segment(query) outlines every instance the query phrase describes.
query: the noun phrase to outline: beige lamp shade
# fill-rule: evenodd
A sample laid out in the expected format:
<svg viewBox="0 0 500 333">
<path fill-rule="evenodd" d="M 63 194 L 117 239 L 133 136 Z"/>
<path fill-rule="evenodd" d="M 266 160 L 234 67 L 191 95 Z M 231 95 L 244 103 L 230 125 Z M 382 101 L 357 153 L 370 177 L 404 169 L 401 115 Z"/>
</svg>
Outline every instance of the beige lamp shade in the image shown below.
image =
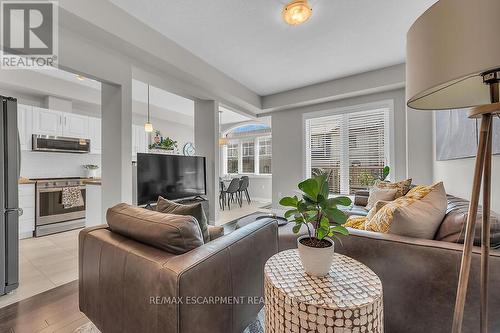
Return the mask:
<svg viewBox="0 0 500 333">
<path fill-rule="evenodd" d="M 419 17 L 410 29 L 407 35 L 407 53 L 406 76 L 407 102 L 408 106 L 415 109 L 432 110 L 462 108 L 483 105 L 491 103 L 489 86 L 483 83 L 481 74 L 496 69 L 500 69 L 500 0 L 440 0 Z"/>
</svg>

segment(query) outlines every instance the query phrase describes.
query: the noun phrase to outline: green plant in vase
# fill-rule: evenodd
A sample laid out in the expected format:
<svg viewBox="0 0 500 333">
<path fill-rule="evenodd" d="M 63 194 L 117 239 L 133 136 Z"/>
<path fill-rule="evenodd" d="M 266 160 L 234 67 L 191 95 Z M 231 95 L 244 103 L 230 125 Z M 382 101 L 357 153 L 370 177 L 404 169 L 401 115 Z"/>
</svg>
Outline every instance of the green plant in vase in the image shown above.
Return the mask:
<svg viewBox="0 0 500 333">
<path fill-rule="evenodd" d="M 298 238 L 298 245 L 299 255 L 306 272 L 312 275 L 319 276 L 327 275 L 332 263 L 334 251 L 334 241 L 330 238 L 338 238 L 338 235 L 349 235 L 348 231 L 343 225 L 347 220 L 346 214 L 336 207 L 339 206 L 350 206 L 352 202 L 350 198 L 343 196 L 329 198 L 328 175 L 324 173 L 305 180 L 298 184 L 298 188 L 302 191 L 302 199 L 296 196 L 290 197 L 285 197 L 280 200 L 280 205 L 293 208 L 285 212 L 285 217 L 295 224 L 292 229 L 294 233 L 299 233 L 303 226 L 307 229 L 307 234 Z"/>
</svg>

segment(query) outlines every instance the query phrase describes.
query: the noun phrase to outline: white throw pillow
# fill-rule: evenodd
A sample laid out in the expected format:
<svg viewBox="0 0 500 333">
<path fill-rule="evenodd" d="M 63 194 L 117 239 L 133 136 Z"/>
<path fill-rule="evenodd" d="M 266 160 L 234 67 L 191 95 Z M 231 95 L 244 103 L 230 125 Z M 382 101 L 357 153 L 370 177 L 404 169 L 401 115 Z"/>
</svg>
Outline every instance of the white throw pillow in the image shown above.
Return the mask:
<svg viewBox="0 0 500 333">
<path fill-rule="evenodd" d="M 395 198 L 397 191 L 397 189 L 384 189 L 374 187 L 374 188 L 370 189 L 370 191 L 367 205 L 366 206 L 366 210 L 370 210 L 374 207 L 377 202 L 381 200 L 386 201 L 393 201 Z"/>
</svg>

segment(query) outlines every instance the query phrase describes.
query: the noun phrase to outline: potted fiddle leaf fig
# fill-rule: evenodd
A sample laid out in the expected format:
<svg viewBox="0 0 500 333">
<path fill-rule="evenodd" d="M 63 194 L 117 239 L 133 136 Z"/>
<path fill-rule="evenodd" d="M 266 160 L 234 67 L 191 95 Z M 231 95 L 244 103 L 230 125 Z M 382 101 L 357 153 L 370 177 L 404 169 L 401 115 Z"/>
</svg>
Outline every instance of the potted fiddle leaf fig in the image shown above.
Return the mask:
<svg viewBox="0 0 500 333">
<path fill-rule="evenodd" d="M 293 208 L 285 212 L 285 217 L 295 224 L 293 228 L 293 233 L 298 233 L 302 227 L 307 228 L 307 234 L 299 237 L 297 241 L 299 256 L 306 273 L 315 276 L 323 276 L 327 275 L 333 262 L 334 248 L 333 237 L 338 239 L 338 235 L 349 235 L 348 231 L 343 225 L 347 220 L 346 214 L 337 208 L 338 205 L 345 206 L 351 205 L 351 199 L 344 196 L 329 198 L 328 175 L 323 173 L 305 180 L 298 184 L 298 188 L 302 191 L 302 198 L 295 197 L 285 197 L 280 200 L 280 205 Z"/>
</svg>

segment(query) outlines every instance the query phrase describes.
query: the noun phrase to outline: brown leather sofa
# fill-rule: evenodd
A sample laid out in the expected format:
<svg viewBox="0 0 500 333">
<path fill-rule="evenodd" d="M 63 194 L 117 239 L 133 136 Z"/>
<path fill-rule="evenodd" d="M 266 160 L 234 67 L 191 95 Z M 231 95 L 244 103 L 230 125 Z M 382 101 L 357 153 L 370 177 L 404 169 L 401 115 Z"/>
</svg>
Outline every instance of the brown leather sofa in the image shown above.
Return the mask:
<svg viewBox="0 0 500 333">
<path fill-rule="evenodd" d="M 265 262 L 278 251 L 277 222 L 266 218 L 207 243 L 184 254 L 176 255 L 123 236 L 110 230 L 107 225 L 84 229 L 79 235 L 79 303 L 81 311 L 104 333 L 167 332 L 171 333 L 224 332 L 241 333 L 256 317 L 263 305 L 263 270 Z"/>
<path fill-rule="evenodd" d="M 447 194 L 447 207 L 446 214 L 433 239 L 436 240 L 462 244 L 464 241 L 465 228 L 468 212 L 469 201 L 452 195 Z M 364 207 L 367 205 L 369 193 L 368 191 L 356 191 L 354 199 L 354 204 L 350 207 L 342 209 L 347 215 L 366 216 L 369 211 Z M 491 228 L 491 248 L 500 248 L 500 218 L 498 214 L 492 211 L 490 214 Z M 481 207 L 479 207 L 476 220 L 474 244 L 480 247 L 481 241 L 481 228 L 482 212 Z"/>
<path fill-rule="evenodd" d="M 351 229 L 350 236 L 342 237 L 342 244 L 336 242 L 335 251 L 349 256 L 363 263 L 372 269 L 381 279 L 384 291 L 384 317 L 386 333 L 410 333 L 451 332 L 451 327 L 463 245 L 463 237 L 460 231 L 467 217 L 468 201 L 448 195 L 448 207 L 447 214 L 436 236 L 447 234 L 450 240 L 453 235 L 454 243 L 444 238 L 429 240 Z M 465 311 L 463 333 L 479 333 L 480 283 L 480 247 L 475 246 L 472 258 L 472 267 Z M 496 287 L 500 285 L 500 250 L 492 250 L 490 260 L 490 294 L 489 304 L 490 308 L 489 324 L 490 332 L 500 332 L 500 289 Z M 279 228 L 279 251 L 297 247 L 296 240 L 298 236 L 291 231 L 293 224 Z M 492 244 L 498 240 L 498 216 L 493 214 L 495 221 L 492 232 Z M 480 224 L 481 214 L 476 223 L 476 245 L 480 239 Z M 359 200 L 354 202 L 359 204 L 353 210 L 361 209 Z M 449 225 L 450 229 L 443 229 L 443 225 Z"/>
</svg>

